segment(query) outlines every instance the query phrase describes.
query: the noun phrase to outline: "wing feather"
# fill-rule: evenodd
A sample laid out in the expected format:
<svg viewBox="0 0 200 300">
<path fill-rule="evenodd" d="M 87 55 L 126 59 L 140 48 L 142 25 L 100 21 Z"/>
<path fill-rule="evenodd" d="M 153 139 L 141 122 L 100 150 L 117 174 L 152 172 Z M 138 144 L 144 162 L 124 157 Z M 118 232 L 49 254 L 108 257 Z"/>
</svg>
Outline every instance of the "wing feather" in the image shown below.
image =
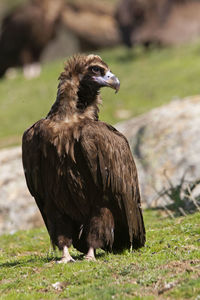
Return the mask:
<svg viewBox="0 0 200 300">
<path fill-rule="evenodd" d="M 142 216 L 140 195 L 136 168 L 130 149 L 128 142 L 124 136 L 111 126 L 101 122 L 94 122 L 94 123 L 84 127 L 82 131 L 81 139 L 80 141 L 83 154 L 89 167 L 93 179 L 97 187 L 103 191 L 105 195 L 111 195 L 110 198 L 114 199 L 115 203 L 121 211 L 126 219 L 128 226 L 130 241 L 131 244 L 135 242 L 139 246 L 144 245 L 145 239 L 145 230 Z"/>
<path fill-rule="evenodd" d="M 32 196 L 34 197 L 42 216 L 44 221 L 47 228 L 48 229 L 47 219 L 45 214 L 44 211 L 44 200 L 43 202 L 44 194 L 40 167 L 41 163 L 41 156 L 40 145 L 37 134 L 35 134 L 35 123 L 34 125 L 25 131 L 23 136 L 22 143 L 22 159 L 24 170 L 26 180 L 28 188 Z"/>
</svg>

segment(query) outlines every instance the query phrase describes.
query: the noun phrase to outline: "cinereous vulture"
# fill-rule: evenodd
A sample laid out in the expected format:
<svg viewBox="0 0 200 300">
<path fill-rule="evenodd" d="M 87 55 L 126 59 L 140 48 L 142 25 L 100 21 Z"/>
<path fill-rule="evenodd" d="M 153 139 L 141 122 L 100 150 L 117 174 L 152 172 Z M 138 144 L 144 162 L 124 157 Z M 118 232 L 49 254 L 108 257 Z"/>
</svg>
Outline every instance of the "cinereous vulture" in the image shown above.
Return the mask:
<svg viewBox="0 0 200 300">
<path fill-rule="evenodd" d="M 105 62 L 97 55 L 79 55 L 71 58 L 67 63 L 64 70 L 60 75 L 57 96 L 56 100 L 46 117 L 32 125 L 23 135 L 23 164 L 27 185 L 40 210 L 53 245 L 63 251 L 61 262 L 68 262 L 73 260 L 69 253 L 68 248 L 72 245 L 80 251 L 86 254 L 85 258 L 89 260 L 95 260 L 95 251 L 98 247 L 108 251 L 119 252 L 126 249 L 143 247 L 145 240 L 145 229 L 143 219 L 136 167 L 126 138 L 112 126 L 98 120 L 98 106 L 101 102 L 99 92 L 100 88 L 105 86 L 110 87 L 118 91 L 120 84 L 118 79 L 110 70 Z"/>
<path fill-rule="evenodd" d="M 60 20 L 60 16 L 62 7 L 62 0 L 31 0 L 26 2 L 22 5 L 17 7 L 6 15 L 4 17 L 2 21 L 0 33 L 0 78 L 4 76 L 6 70 L 12 67 L 23 66 L 24 70 L 24 75 L 29 78 L 39 75 L 40 69 L 38 64 L 40 60 L 43 51 L 47 46 L 56 36 Z M 37 74 L 34 75 L 35 71 Z"/>
</svg>

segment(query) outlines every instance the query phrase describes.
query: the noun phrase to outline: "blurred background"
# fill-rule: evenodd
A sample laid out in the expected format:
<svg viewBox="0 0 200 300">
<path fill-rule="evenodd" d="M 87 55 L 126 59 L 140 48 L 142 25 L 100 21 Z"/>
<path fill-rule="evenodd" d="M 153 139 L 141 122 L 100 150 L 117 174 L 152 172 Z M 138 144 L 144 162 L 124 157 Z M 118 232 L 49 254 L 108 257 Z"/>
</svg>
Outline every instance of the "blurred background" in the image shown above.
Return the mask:
<svg viewBox="0 0 200 300">
<path fill-rule="evenodd" d="M 18 228 L 28 228 L 41 225 L 41 220 L 34 203 L 26 188 L 21 162 L 21 137 L 25 129 L 47 114 L 56 97 L 57 79 L 68 57 L 76 53 L 96 53 L 102 57 L 121 81 L 121 89 L 117 95 L 106 89 L 102 90 L 103 103 L 100 114 L 100 119 L 114 125 L 128 137 L 137 164 L 144 206 L 163 206 L 168 208 L 171 203 L 176 205 L 175 214 L 182 214 L 186 211 L 199 210 L 200 137 L 200 83 L 200 1 L 194 0 L 58 0 L 1 0 L 0 5 L 0 201 L 0 233 Z M 27 210 L 17 222 L 16 216 Z M 17 207 L 11 206 L 14 201 Z"/>
</svg>

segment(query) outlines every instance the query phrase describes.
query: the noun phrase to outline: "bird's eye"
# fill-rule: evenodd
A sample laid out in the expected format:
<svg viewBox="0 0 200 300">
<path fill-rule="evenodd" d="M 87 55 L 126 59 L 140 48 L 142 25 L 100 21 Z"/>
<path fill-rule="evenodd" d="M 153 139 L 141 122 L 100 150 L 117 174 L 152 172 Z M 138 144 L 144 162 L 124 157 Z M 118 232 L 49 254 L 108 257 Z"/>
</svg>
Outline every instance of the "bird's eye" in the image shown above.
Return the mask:
<svg viewBox="0 0 200 300">
<path fill-rule="evenodd" d="M 92 72 L 97 73 L 101 72 L 100 71 L 100 68 L 97 66 L 93 66 L 92 68 Z"/>
</svg>

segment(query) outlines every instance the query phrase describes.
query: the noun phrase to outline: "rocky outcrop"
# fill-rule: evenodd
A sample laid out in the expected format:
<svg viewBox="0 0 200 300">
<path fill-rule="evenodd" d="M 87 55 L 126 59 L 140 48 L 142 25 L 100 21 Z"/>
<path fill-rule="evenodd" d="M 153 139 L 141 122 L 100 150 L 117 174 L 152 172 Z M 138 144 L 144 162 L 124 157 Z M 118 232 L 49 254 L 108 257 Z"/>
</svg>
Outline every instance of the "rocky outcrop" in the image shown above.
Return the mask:
<svg viewBox="0 0 200 300">
<path fill-rule="evenodd" d="M 62 21 L 66 28 L 77 37 L 81 51 L 96 50 L 100 48 L 115 46 L 121 42 L 120 35 L 118 29 L 117 23 L 114 17 L 114 6 L 112 3 L 101 1 L 77 1 L 73 2 L 69 0 L 63 10 L 62 17 Z"/>
<path fill-rule="evenodd" d="M 7 232 L 8 233 L 12 233 L 18 230 L 23 229 L 27 229 L 39 226 L 43 224 L 39 211 L 36 205 L 34 200 L 31 196 L 26 186 L 23 170 L 21 158 L 21 147 L 13 147 L 15 148 L 5 149 L 0 151 L 0 234 Z"/>
<path fill-rule="evenodd" d="M 182 100 L 172 101 L 170 104 L 154 109 L 148 113 L 120 124 L 116 125 L 117 129 L 123 133 L 128 139 L 137 165 L 140 181 L 142 196 L 144 202 L 150 205 L 157 196 L 165 189 L 169 188 L 169 180 L 174 186 L 179 185 L 184 176 L 185 181 L 196 180 L 200 178 L 200 96 L 194 96 Z"/>
</svg>

